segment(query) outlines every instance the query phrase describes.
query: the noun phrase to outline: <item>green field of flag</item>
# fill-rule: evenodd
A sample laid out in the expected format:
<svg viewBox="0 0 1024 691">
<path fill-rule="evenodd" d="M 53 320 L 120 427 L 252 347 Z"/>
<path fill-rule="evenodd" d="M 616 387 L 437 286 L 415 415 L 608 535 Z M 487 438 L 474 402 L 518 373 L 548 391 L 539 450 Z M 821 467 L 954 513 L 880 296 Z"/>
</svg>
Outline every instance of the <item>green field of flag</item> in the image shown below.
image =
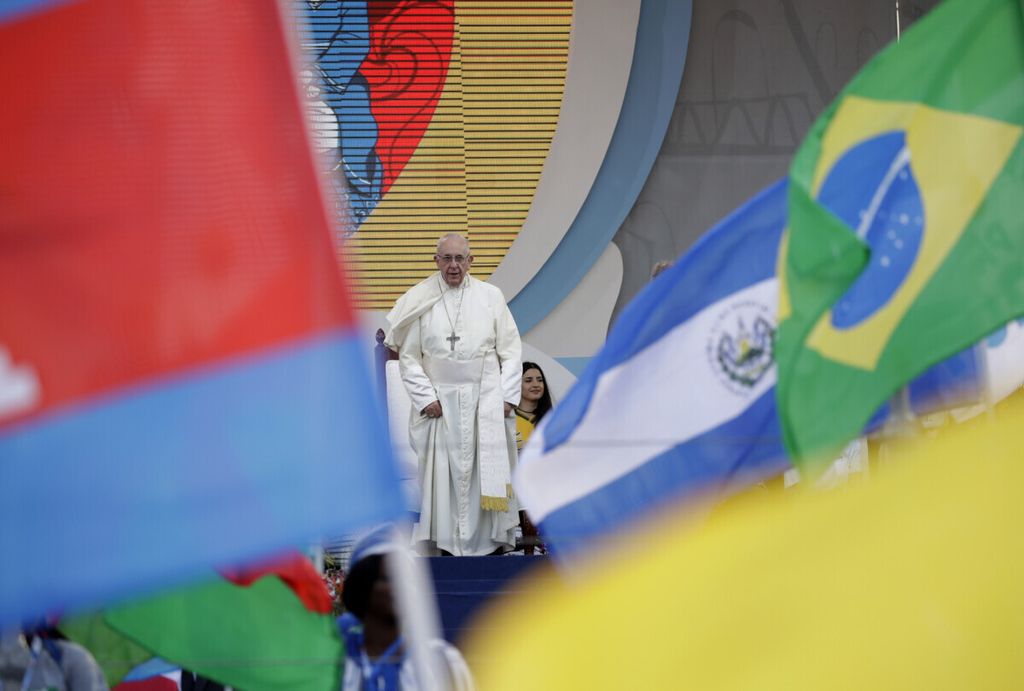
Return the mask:
<svg viewBox="0 0 1024 691">
<path fill-rule="evenodd" d="M 779 413 L 788 450 L 798 462 L 828 456 L 860 432 L 880 405 L 927 367 L 957 353 L 1024 312 L 1024 21 L 1019 0 L 946 0 L 868 64 L 817 121 L 792 162 L 788 226 L 780 256 L 780 298 L 777 343 Z"/>
</svg>

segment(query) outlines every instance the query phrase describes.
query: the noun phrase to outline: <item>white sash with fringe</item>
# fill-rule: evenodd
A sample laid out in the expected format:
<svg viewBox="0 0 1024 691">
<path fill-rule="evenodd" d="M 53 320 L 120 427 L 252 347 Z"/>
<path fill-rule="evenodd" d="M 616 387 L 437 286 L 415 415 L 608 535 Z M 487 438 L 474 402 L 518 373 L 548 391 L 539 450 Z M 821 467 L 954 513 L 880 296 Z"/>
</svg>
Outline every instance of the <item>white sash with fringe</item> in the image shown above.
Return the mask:
<svg viewBox="0 0 1024 691">
<path fill-rule="evenodd" d="M 477 442 L 475 454 L 479 461 L 480 474 L 481 506 L 484 510 L 505 512 L 509 510 L 509 499 L 512 495 L 510 474 L 511 462 L 507 440 L 499 361 L 495 353 L 491 352 L 480 358 L 465 360 L 423 358 L 424 369 L 436 387 L 470 385 L 479 387 L 479 397 L 476 412 Z M 457 414 L 442 407 L 446 414 Z"/>
</svg>

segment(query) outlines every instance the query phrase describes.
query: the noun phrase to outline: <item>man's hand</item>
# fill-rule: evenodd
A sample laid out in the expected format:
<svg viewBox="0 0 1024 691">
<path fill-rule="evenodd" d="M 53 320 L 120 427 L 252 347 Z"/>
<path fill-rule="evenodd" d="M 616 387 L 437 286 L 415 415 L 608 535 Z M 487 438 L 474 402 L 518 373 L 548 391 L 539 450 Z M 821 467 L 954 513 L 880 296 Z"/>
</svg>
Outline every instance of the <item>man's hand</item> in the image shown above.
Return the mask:
<svg viewBox="0 0 1024 691">
<path fill-rule="evenodd" d="M 504 413 L 506 418 L 512 416 L 513 405 L 508 402 L 504 402 Z"/>
<path fill-rule="evenodd" d="M 436 400 L 427 406 L 421 411 L 421 415 L 432 418 L 437 418 L 441 416 L 442 412 L 440 401 Z"/>
</svg>

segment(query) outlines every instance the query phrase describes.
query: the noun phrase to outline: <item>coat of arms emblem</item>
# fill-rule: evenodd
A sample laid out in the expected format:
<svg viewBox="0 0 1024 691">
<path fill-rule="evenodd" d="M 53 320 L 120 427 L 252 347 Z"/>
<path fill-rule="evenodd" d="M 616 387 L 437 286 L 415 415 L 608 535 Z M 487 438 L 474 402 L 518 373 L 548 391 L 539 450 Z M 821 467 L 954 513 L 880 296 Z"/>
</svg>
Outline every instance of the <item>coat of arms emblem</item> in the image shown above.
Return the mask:
<svg viewBox="0 0 1024 691">
<path fill-rule="evenodd" d="M 774 344 L 775 326 L 772 313 L 765 305 L 751 301 L 731 305 L 725 309 L 712 328 L 708 346 L 709 363 L 722 383 L 731 391 L 744 396 L 752 391 L 774 364 Z"/>
</svg>

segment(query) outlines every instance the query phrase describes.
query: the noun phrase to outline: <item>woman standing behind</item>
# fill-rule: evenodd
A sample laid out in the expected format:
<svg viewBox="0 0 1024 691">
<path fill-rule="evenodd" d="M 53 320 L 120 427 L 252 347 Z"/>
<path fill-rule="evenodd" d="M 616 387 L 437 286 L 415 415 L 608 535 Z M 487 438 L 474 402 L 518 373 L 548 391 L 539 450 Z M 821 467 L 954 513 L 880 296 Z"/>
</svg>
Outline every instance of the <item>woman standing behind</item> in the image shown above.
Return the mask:
<svg viewBox="0 0 1024 691">
<path fill-rule="evenodd" d="M 515 407 L 517 448 L 521 452 L 536 425 L 553 406 L 542 369 L 535 362 L 523 361 L 522 389 L 520 405 Z M 520 519 L 524 540 L 524 554 L 533 555 L 535 546 L 539 546 L 542 553 L 546 551 L 538 536 L 537 530 L 524 511 L 519 511 Z"/>
</svg>

